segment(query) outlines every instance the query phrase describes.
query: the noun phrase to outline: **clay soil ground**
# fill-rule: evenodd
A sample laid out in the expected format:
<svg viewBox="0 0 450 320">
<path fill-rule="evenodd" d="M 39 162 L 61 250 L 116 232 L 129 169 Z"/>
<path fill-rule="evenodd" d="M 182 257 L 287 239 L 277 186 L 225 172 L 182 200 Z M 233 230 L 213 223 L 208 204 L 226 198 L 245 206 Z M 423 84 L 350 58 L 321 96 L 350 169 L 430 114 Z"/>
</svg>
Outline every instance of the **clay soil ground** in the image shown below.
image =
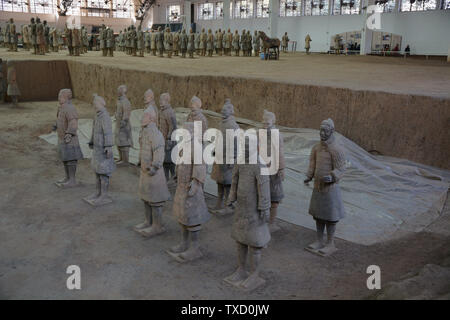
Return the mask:
<svg viewBox="0 0 450 320">
<path fill-rule="evenodd" d="M 145 70 L 172 74 L 180 76 L 199 75 L 216 75 L 257 79 L 308 85 L 317 85 L 358 90 L 369 90 L 403 94 L 412 94 L 446 98 L 450 98 L 450 64 L 443 59 L 432 59 L 428 60 L 415 58 L 364 56 L 354 55 L 350 56 L 340 55 L 316 54 L 306 55 L 302 53 L 282 53 L 279 61 L 263 61 L 255 57 L 225 57 L 213 56 L 212 58 L 195 56 L 195 59 L 175 57 L 171 59 L 154 57 L 147 54 L 143 57 L 131 57 L 122 52 L 115 52 L 115 57 L 102 58 L 100 52 L 91 51 L 79 57 L 69 57 L 66 50 L 41 56 L 32 55 L 27 51 L 20 51 L 16 53 L 7 52 L 5 48 L 0 48 L 0 57 L 4 59 L 21 59 L 54 60 L 65 59 L 105 65 L 111 65 L 124 69 Z"/>
<path fill-rule="evenodd" d="M 439 263 L 450 255 L 450 209 L 448 200 L 442 217 L 426 230 L 392 242 L 367 247 L 340 240 L 336 243 L 340 250 L 333 257 L 323 258 L 307 253 L 303 248 L 315 239 L 315 231 L 281 222 L 283 231 L 275 234 L 268 248 L 263 252 L 262 275 L 267 281 L 265 286 L 251 293 L 244 293 L 223 283 L 222 279 L 234 271 L 236 258 L 234 243 L 230 236 L 232 217 L 213 217 L 205 226 L 201 238 L 206 255 L 203 259 L 187 264 L 180 264 L 172 260 L 164 251 L 180 239 L 179 227 L 171 215 L 171 201 L 165 206 L 164 217 L 167 233 L 157 238 L 146 240 L 132 230 L 132 226 L 140 222 L 143 216 L 143 205 L 137 196 L 138 180 L 136 167 L 120 168 L 113 174 L 111 188 L 114 204 L 95 209 L 82 201 L 82 197 L 92 193 L 95 187 L 89 160 L 80 161 L 78 177 L 84 186 L 70 190 L 61 190 L 52 183 L 63 175 L 62 165 L 58 160 L 55 147 L 39 139 L 38 135 L 50 132 L 56 113 L 56 102 L 21 103 L 17 109 L 3 103 L 0 107 L 0 298 L 7 299 L 270 299 L 363 299 L 374 293 L 366 288 L 366 267 L 373 264 L 381 266 L 382 286 L 410 272 L 417 272 L 427 263 Z M 70 291 L 66 287 L 66 267 L 75 264 L 81 267 L 81 290 Z M 75 101 L 81 118 L 93 117 L 93 111 L 88 104 Z M 208 205 L 216 199 L 207 195 Z"/>
</svg>

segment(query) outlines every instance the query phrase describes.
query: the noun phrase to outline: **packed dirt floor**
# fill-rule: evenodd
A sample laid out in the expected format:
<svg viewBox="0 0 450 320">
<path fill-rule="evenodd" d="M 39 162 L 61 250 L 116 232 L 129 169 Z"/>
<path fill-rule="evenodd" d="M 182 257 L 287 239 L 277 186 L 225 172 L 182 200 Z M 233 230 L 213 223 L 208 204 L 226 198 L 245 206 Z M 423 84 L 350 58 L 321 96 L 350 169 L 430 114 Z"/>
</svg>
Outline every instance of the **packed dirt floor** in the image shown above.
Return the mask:
<svg viewBox="0 0 450 320">
<path fill-rule="evenodd" d="M 120 167 L 113 173 L 110 190 L 115 203 L 94 209 L 81 199 L 94 191 L 94 175 L 87 159 L 80 162 L 77 175 L 82 187 L 66 190 L 59 189 L 53 183 L 63 175 L 63 167 L 58 159 L 55 147 L 38 138 L 42 134 L 50 132 L 55 120 L 57 104 L 53 102 L 20 103 L 15 109 L 8 104 L 0 104 L 0 195 L 0 298 L 7 299 L 274 299 L 352 299 L 373 298 L 375 293 L 366 287 L 368 265 L 378 265 L 381 269 L 382 288 L 389 283 L 401 279 L 406 273 L 419 274 L 426 264 L 441 265 L 450 256 L 450 204 L 448 200 L 442 216 L 425 231 L 391 242 L 366 247 L 340 240 L 336 243 L 339 250 L 334 256 L 326 258 L 313 255 L 302 248 L 315 240 L 315 231 L 279 221 L 283 231 L 273 234 L 272 240 L 263 254 L 262 275 L 267 281 L 265 286 L 251 293 L 240 292 L 221 281 L 236 268 L 235 244 L 230 236 L 232 217 L 213 217 L 205 226 L 201 236 L 205 258 L 184 265 L 172 260 L 164 251 L 180 240 L 180 228 L 171 214 L 172 201 L 164 207 L 166 234 L 147 241 L 131 229 L 143 219 L 143 204 L 137 196 L 138 180 L 137 169 L 133 167 Z M 67 290 L 66 285 L 66 267 L 77 264 L 81 269 L 81 290 Z M 80 118 L 92 118 L 94 113 L 90 105 L 76 100 Z M 403 291 L 406 297 L 417 296 L 417 290 L 424 290 L 435 284 L 427 278 L 415 292 Z M 433 273 L 434 280 L 448 286 L 447 279 Z M 425 297 L 441 297 L 445 292 L 438 292 Z M 211 204 L 216 200 L 207 194 L 207 203 Z"/>
<path fill-rule="evenodd" d="M 131 57 L 122 52 L 115 52 L 115 56 L 110 58 L 101 57 L 101 52 L 91 51 L 78 57 L 69 57 L 66 50 L 41 56 L 32 55 L 29 51 L 7 52 L 5 48 L 0 48 L 0 58 L 9 59 L 30 59 L 45 60 L 66 59 L 113 66 L 125 69 L 145 70 L 166 73 L 180 76 L 199 75 L 216 75 L 249 78 L 308 85 L 317 85 L 358 90 L 365 90 L 446 98 L 450 98 L 450 64 L 443 59 L 432 59 L 428 60 L 416 58 L 365 56 L 356 55 L 340 56 L 324 54 L 282 53 L 279 61 L 263 61 L 259 58 L 253 57 L 228 57 L 222 56 L 186 58 L 174 57 L 170 60 L 170 68 L 167 62 L 168 58 L 155 57 L 148 54 L 144 57 Z"/>
</svg>

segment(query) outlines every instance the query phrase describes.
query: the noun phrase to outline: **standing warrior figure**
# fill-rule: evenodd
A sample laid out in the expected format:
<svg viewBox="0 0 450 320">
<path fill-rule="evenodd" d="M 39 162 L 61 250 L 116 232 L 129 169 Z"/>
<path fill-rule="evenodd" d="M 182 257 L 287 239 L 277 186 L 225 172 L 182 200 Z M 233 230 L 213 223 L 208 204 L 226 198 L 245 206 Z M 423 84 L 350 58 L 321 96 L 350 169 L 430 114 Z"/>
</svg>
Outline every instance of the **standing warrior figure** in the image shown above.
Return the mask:
<svg viewBox="0 0 450 320">
<path fill-rule="evenodd" d="M 85 26 L 82 26 L 81 30 L 82 46 L 82 53 L 87 53 L 89 45 L 88 35 L 87 30 Z"/>
<path fill-rule="evenodd" d="M 205 29 L 203 28 L 200 35 L 200 40 L 199 47 L 201 54 L 201 56 L 206 56 L 207 42 L 207 34 L 205 33 Z"/>
<path fill-rule="evenodd" d="M 192 122 L 201 121 L 202 129 L 202 133 L 201 142 L 203 139 L 204 134 L 208 128 L 208 123 L 206 118 L 203 114 L 201 110 L 202 102 L 198 97 L 194 96 L 193 97 L 190 103 L 190 107 L 191 111 L 188 115 L 186 122 Z"/>
<path fill-rule="evenodd" d="M 58 187 L 65 188 L 77 186 L 76 177 L 77 161 L 83 159 L 83 155 L 80 147 L 77 133 L 78 127 L 78 114 L 76 109 L 72 102 L 72 93 L 71 89 L 60 89 L 58 97 L 59 106 L 58 108 L 56 124 L 56 128 L 58 139 L 58 153 L 61 161 L 63 162 L 65 171 L 65 178 L 55 183 Z"/>
<path fill-rule="evenodd" d="M 134 228 L 137 232 L 146 237 L 152 237 L 164 233 L 165 230 L 162 224 L 162 211 L 164 203 L 170 198 L 170 194 L 167 185 L 162 168 L 164 157 L 164 139 L 161 133 L 156 126 L 156 114 L 153 109 L 148 109 L 143 114 L 141 122 L 142 129 L 140 136 L 140 165 L 141 167 L 139 185 L 139 197 L 143 200 L 145 208 L 145 221 Z"/>
<path fill-rule="evenodd" d="M 339 55 L 340 54 L 340 50 L 341 42 L 340 44 L 341 39 L 339 35 L 336 35 L 334 39 L 334 44 L 335 54 Z"/>
<path fill-rule="evenodd" d="M 106 27 L 103 23 L 102 25 L 99 32 L 99 36 L 100 48 L 102 52 L 102 56 L 105 57 L 107 56 L 107 47 L 106 43 L 107 39 L 107 34 Z"/>
<path fill-rule="evenodd" d="M 137 34 L 136 29 L 134 25 L 132 25 L 130 31 L 130 44 L 131 54 L 132 56 L 136 56 L 137 54 Z"/>
<path fill-rule="evenodd" d="M 152 90 L 150 89 L 149 89 L 145 91 L 144 96 L 144 110 L 151 109 L 155 112 L 156 116 L 156 123 L 158 124 L 159 122 L 158 109 L 157 109 L 154 97 L 154 94 Z"/>
<path fill-rule="evenodd" d="M 250 57 L 252 56 L 252 37 L 250 33 L 250 30 L 248 30 L 247 33 L 246 42 L 247 40 L 247 56 Z"/>
<path fill-rule="evenodd" d="M 213 36 L 214 41 L 213 42 L 213 47 L 215 50 L 216 55 L 218 55 L 219 54 L 218 49 L 218 30 L 216 30 Z"/>
<path fill-rule="evenodd" d="M 10 38 L 10 51 L 18 52 L 17 51 L 17 43 L 18 41 L 16 31 L 16 27 L 14 23 L 14 20 L 11 18 L 9 23 L 10 27 L 9 26 Z"/>
<path fill-rule="evenodd" d="M 170 177 L 174 178 L 175 174 L 175 165 L 172 160 L 171 154 L 176 142 L 171 140 L 172 132 L 177 129 L 177 123 L 175 113 L 170 103 L 170 97 L 169 93 L 163 93 L 160 97 L 160 111 L 159 122 L 158 127 L 164 137 L 165 145 L 164 170 L 166 181 L 169 181 Z"/>
<path fill-rule="evenodd" d="M 312 40 L 309 34 L 307 34 L 307 36 L 305 38 L 305 45 L 306 53 L 309 54 L 310 54 L 309 49 L 310 51 L 310 43 Z"/>
<path fill-rule="evenodd" d="M 131 41 L 130 35 L 131 31 L 131 27 L 129 25 L 126 30 L 124 35 L 125 43 L 125 51 L 127 55 L 131 55 L 131 45 L 130 47 Z"/>
<path fill-rule="evenodd" d="M 194 124 L 191 122 L 186 122 L 184 127 L 189 133 L 188 137 L 183 137 L 183 149 L 191 148 L 191 160 L 187 163 L 181 163 L 176 166 L 177 186 L 173 204 L 173 212 L 175 217 L 181 226 L 182 232 L 182 240 L 180 244 L 171 248 L 168 252 L 173 258 L 180 262 L 191 261 L 202 257 L 203 255 L 200 249 L 199 238 L 199 234 L 203 224 L 211 218 L 207 208 L 204 196 L 203 189 L 206 177 L 206 166 L 204 163 L 198 164 L 194 164 L 194 158 L 193 149 L 195 136 L 194 135 Z"/>
<path fill-rule="evenodd" d="M 233 171 L 232 184 L 228 202 L 236 202 L 236 206 L 232 228 L 231 236 L 237 243 L 238 267 L 236 271 L 231 275 L 224 279 L 225 282 L 242 289 L 250 291 L 259 287 L 266 282 L 259 275 L 259 270 L 262 252 L 263 248 L 267 246 L 271 238 L 267 222 L 269 217 L 270 199 L 270 184 L 268 175 L 261 175 L 262 164 L 258 162 L 257 164 L 242 164 L 236 165 Z M 257 155 L 257 151 L 256 144 L 246 143 L 245 157 L 247 163 L 252 157 Z M 248 256 L 249 265 L 246 269 Z M 249 268 L 249 273 L 245 270 Z"/>
<path fill-rule="evenodd" d="M 4 32 L 0 26 L 0 45 L 1 47 L 5 47 L 5 41 Z"/>
<path fill-rule="evenodd" d="M 185 58 L 186 56 L 187 47 L 188 43 L 188 37 L 187 37 L 185 29 L 183 29 L 181 34 L 180 37 L 180 46 L 181 54 L 182 58 Z"/>
<path fill-rule="evenodd" d="M 309 245 L 306 250 L 325 256 L 332 254 L 337 250 L 334 245 L 334 236 L 337 222 L 341 219 L 345 217 L 345 211 L 341 195 L 340 189 L 338 184 L 345 171 L 345 155 L 343 149 L 336 140 L 334 133 L 335 129 L 333 120 L 327 119 L 322 122 L 320 128 L 320 137 L 321 141 L 312 148 L 310 159 L 309 168 L 304 183 L 307 184 L 314 178 L 314 187 L 310 203 L 309 212 L 316 221 L 317 235 L 317 241 Z M 325 244 L 323 239 L 325 226 L 327 230 L 327 240 Z"/>
<path fill-rule="evenodd" d="M 31 45 L 33 46 L 33 50 L 32 54 L 37 54 L 37 32 L 36 27 L 35 20 L 36 19 L 32 18 L 30 20 L 29 30 L 31 39 Z"/>
<path fill-rule="evenodd" d="M 253 48 L 255 53 L 255 57 L 258 57 L 260 52 L 260 36 L 257 30 L 256 29 L 253 38 Z"/>
<path fill-rule="evenodd" d="M 8 60 L 7 63 L 7 80 L 8 84 L 7 89 L 7 95 L 11 97 L 13 106 L 17 106 L 18 102 L 18 98 L 21 94 L 17 82 L 17 76 L 16 69 L 14 65 L 12 60 Z"/>
<path fill-rule="evenodd" d="M 151 33 L 147 30 L 144 34 L 144 39 L 145 49 L 146 53 L 150 54 L 151 52 Z"/>
<path fill-rule="evenodd" d="M 27 51 L 31 50 L 30 49 L 30 35 L 29 28 L 27 24 L 23 25 L 22 26 L 22 33 L 24 49 Z"/>
<path fill-rule="evenodd" d="M 157 45 L 157 41 L 158 33 L 153 30 L 152 29 L 151 36 L 151 47 L 152 55 L 155 56 L 156 56 Z"/>
<path fill-rule="evenodd" d="M 187 50 L 190 58 L 193 58 L 193 56 L 195 49 L 195 34 L 194 34 L 192 29 L 190 29 L 190 32 L 188 37 L 188 41 Z"/>
<path fill-rule="evenodd" d="M 224 38 L 225 43 L 224 45 L 224 49 L 225 55 L 230 56 L 231 56 L 231 51 L 233 39 L 233 36 L 229 28 L 228 31 L 225 37 Z"/>
<path fill-rule="evenodd" d="M 168 26 L 165 30 L 164 37 L 164 48 L 167 53 L 167 57 L 170 58 L 171 58 L 172 54 L 173 42 L 173 36 L 171 32 L 169 27 Z"/>
<path fill-rule="evenodd" d="M 208 30 L 207 39 L 206 48 L 208 52 L 208 56 L 211 57 L 212 57 L 214 48 L 214 37 L 211 29 Z"/>
<path fill-rule="evenodd" d="M 221 56 L 222 56 L 223 52 L 222 53 L 223 47 L 223 34 L 220 28 L 217 33 L 217 44 L 216 46 L 218 55 Z"/>
<path fill-rule="evenodd" d="M 12 51 L 12 48 L 10 40 L 11 36 L 10 35 L 11 21 L 9 21 L 6 23 L 5 32 L 5 38 L 4 40 L 5 44 L 8 49 L 7 52 Z"/>
<path fill-rule="evenodd" d="M 199 55 L 200 57 L 200 35 L 197 31 L 195 34 L 195 49 L 196 55 Z"/>
<path fill-rule="evenodd" d="M 5 100 L 5 78 L 3 62 L 2 58 L 0 58 L 0 103 L 3 103 Z M 2 31 L 1 29 L 0 32 Z M 1 32 L 0 34 L 1 36 Z"/>
<path fill-rule="evenodd" d="M 232 180 L 232 173 L 234 165 L 234 161 L 230 164 L 226 162 L 228 152 L 233 152 L 233 160 L 236 160 L 237 140 L 234 141 L 234 150 L 227 150 L 227 142 L 226 140 L 227 136 L 226 131 L 231 129 L 235 131 L 239 129 L 239 126 L 236 122 L 234 116 L 234 107 L 228 99 L 223 107 L 221 112 L 223 119 L 220 125 L 220 129 L 223 138 L 222 145 L 223 155 L 221 164 L 214 162 L 211 174 L 211 179 L 217 182 L 218 196 L 216 205 L 211 210 L 221 210 L 227 201 L 230 191 Z"/>
<path fill-rule="evenodd" d="M 233 37 L 233 48 L 235 52 L 235 56 L 239 56 L 239 52 L 240 48 L 239 40 L 240 38 L 237 30 L 235 30 L 235 33 Z"/>
<path fill-rule="evenodd" d="M 289 38 L 287 34 L 287 33 L 286 31 L 282 38 L 282 50 L 283 52 L 287 52 L 289 40 Z"/>
<path fill-rule="evenodd" d="M 274 113 L 264 110 L 263 119 L 263 126 L 267 131 L 267 152 L 264 154 L 269 154 L 268 151 L 270 147 L 270 154 L 277 146 L 276 144 L 278 143 L 278 149 L 279 153 L 277 159 L 273 159 L 278 163 L 276 164 L 271 164 L 278 168 L 276 173 L 270 176 L 270 188 L 271 198 L 270 217 L 269 224 L 271 232 L 277 231 L 280 229 L 276 223 L 277 211 L 279 204 L 284 197 L 283 187 L 283 183 L 285 175 L 284 171 L 285 167 L 284 149 L 283 138 L 280 131 L 278 131 L 279 137 L 278 141 L 272 141 L 271 134 L 272 136 L 271 129 L 277 130 L 275 127 L 275 123 L 276 119 Z"/>
<path fill-rule="evenodd" d="M 48 25 L 46 20 L 43 21 L 44 30 L 45 48 L 45 52 L 48 53 L 50 52 L 50 37 L 49 39 L 50 33 L 50 27 Z"/>
<path fill-rule="evenodd" d="M 127 91 L 126 85 L 120 85 L 117 90 L 118 94 L 118 98 L 116 108 L 115 119 L 116 117 L 115 139 L 115 143 L 118 149 L 119 153 L 119 159 L 117 164 L 123 164 L 128 165 L 129 161 L 129 150 L 133 145 L 132 130 L 130 122 L 131 108 L 131 104 L 126 95 Z"/>
<path fill-rule="evenodd" d="M 59 50 L 59 41 L 58 43 L 59 38 L 58 29 L 57 31 L 56 27 L 53 27 L 50 32 L 52 40 L 52 51 L 54 52 L 58 52 Z"/>
<path fill-rule="evenodd" d="M 72 33 L 71 28 L 70 30 L 67 24 L 65 25 L 65 29 L 64 31 L 66 43 L 69 51 L 69 55 L 71 56 L 73 55 L 72 38 Z"/>
<path fill-rule="evenodd" d="M 80 54 L 81 40 L 80 33 L 80 29 L 79 29 L 75 27 L 72 30 L 72 45 L 74 52 L 74 56 L 79 56 Z"/>
<path fill-rule="evenodd" d="M 173 50 L 174 56 L 178 56 L 179 50 L 180 34 L 179 32 L 175 32 L 173 35 Z"/>
<path fill-rule="evenodd" d="M 45 33 L 44 26 L 40 21 L 40 18 L 37 18 L 36 21 L 37 38 L 38 50 L 40 55 L 45 55 L 45 36 L 44 31 Z"/>
<path fill-rule="evenodd" d="M 141 28 L 140 24 L 138 27 L 137 34 L 137 49 L 139 53 L 139 57 L 144 57 L 145 41 L 145 35 Z"/>
<path fill-rule="evenodd" d="M 106 104 L 103 98 L 95 94 L 93 101 L 93 105 L 96 113 L 93 126 L 91 139 L 88 146 L 93 149 L 91 165 L 96 175 L 96 192 L 90 196 L 83 199 L 84 200 L 93 206 L 99 206 L 113 202 L 112 201 L 108 194 L 110 176 L 116 168 L 113 157 L 113 141 L 112 122 L 109 114 L 105 107 Z"/>
<path fill-rule="evenodd" d="M 242 32 L 242 34 L 240 40 L 241 47 L 243 54 L 243 56 L 246 56 L 247 52 L 247 36 L 245 28 Z"/>
<path fill-rule="evenodd" d="M 157 49 L 159 53 L 159 57 L 163 57 L 164 47 L 164 35 L 162 30 L 161 27 L 158 27 L 156 42 L 157 40 Z"/>
</svg>

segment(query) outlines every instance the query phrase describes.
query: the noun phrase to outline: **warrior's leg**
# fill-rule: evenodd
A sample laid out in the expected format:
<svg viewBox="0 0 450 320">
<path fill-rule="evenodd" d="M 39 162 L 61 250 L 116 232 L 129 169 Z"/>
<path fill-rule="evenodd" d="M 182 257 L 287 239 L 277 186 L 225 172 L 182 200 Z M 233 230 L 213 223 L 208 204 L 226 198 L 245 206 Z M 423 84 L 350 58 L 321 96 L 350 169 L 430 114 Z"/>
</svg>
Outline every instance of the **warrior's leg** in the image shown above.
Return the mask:
<svg viewBox="0 0 450 320">
<path fill-rule="evenodd" d="M 224 186 L 222 183 L 217 183 L 218 196 L 217 197 L 216 205 L 210 208 L 210 209 L 214 210 L 218 210 L 223 208 Z"/>
<path fill-rule="evenodd" d="M 316 225 L 317 239 L 318 240 L 313 243 L 307 246 L 307 249 L 316 250 L 323 248 L 324 244 L 323 238 L 324 234 L 325 225 L 325 221 L 324 221 L 320 219 L 315 219 L 316 221 Z"/>
<path fill-rule="evenodd" d="M 168 182 L 170 178 L 170 163 L 163 163 L 164 173 L 165 173 L 166 181 Z"/>
<path fill-rule="evenodd" d="M 224 281 L 233 285 L 238 286 L 242 281 L 246 279 L 248 275 L 245 269 L 246 259 L 247 261 L 248 250 L 248 246 L 243 244 L 239 242 L 236 242 L 237 246 L 238 262 L 238 267 L 234 273 L 224 279 Z"/>
<path fill-rule="evenodd" d="M 190 238 L 190 244 L 188 249 L 180 254 L 180 258 L 185 259 L 183 260 L 191 261 L 202 257 L 203 255 L 201 251 L 200 250 L 199 235 L 200 233 L 201 225 L 197 225 L 199 226 L 188 227 Z"/>
<path fill-rule="evenodd" d="M 144 217 L 145 218 L 144 222 L 143 222 L 139 224 L 134 227 L 135 231 L 139 231 L 142 229 L 148 228 L 148 227 L 152 225 L 152 209 L 150 205 L 147 201 L 144 201 L 144 206 L 145 210 Z"/>
<path fill-rule="evenodd" d="M 83 199 L 87 201 L 96 199 L 100 196 L 101 192 L 101 182 L 100 175 L 96 173 L 96 191 L 91 195 Z"/>
<path fill-rule="evenodd" d="M 249 246 L 250 273 L 249 277 L 242 282 L 240 286 L 247 290 L 253 290 L 265 283 L 265 280 L 259 276 L 259 270 L 261 259 L 262 252 L 262 248 Z"/>
<path fill-rule="evenodd" d="M 337 222 L 326 221 L 327 236 L 327 240 L 325 246 L 319 250 L 319 253 L 326 255 L 329 255 L 333 253 L 337 250 L 334 244 L 334 236 Z"/>
<path fill-rule="evenodd" d="M 181 224 L 182 232 L 182 240 L 179 245 L 174 246 L 169 250 L 174 253 L 179 253 L 183 252 L 187 250 L 189 245 L 189 232 L 186 226 L 182 225 Z"/>
<path fill-rule="evenodd" d="M 271 233 L 278 231 L 280 228 L 278 225 L 276 220 L 277 216 L 277 210 L 279 203 L 280 202 L 271 202 L 270 212 L 269 225 L 269 226 Z"/>
<path fill-rule="evenodd" d="M 57 183 L 64 183 L 68 181 L 69 179 L 69 173 L 68 168 L 67 161 L 63 161 L 64 168 L 65 172 L 65 178 L 61 180 L 57 181 Z"/>
<path fill-rule="evenodd" d="M 163 233 L 165 232 L 165 229 L 162 224 L 162 209 L 163 209 L 162 205 L 160 206 L 153 206 L 151 207 L 152 215 L 152 223 L 151 227 L 143 229 L 140 232 L 142 235 L 149 238 Z"/>
<path fill-rule="evenodd" d="M 68 176 L 68 180 L 64 183 L 61 185 L 64 187 L 72 187 L 77 186 L 76 177 L 77 162 L 75 159 L 74 161 L 70 161 L 66 162 Z"/>
</svg>

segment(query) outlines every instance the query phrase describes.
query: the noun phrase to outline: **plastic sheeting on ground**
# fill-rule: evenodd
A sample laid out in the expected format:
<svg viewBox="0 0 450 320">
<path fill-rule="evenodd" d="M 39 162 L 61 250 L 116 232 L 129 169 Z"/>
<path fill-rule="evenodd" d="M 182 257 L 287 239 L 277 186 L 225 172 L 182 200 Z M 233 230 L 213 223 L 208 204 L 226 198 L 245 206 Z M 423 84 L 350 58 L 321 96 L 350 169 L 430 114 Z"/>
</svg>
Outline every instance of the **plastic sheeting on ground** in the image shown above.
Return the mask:
<svg viewBox="0 0 450 320">
<path fill-rule="evenodd" d="M 442 211 L 450 183 L 450 171 L 419 164 L 406 160 L 389 157 L 373 156 L 342 135 L 337 134 L 337 139 L 345 150 L 349 167 L 340 183 L 347 216 L 338 224 L 336 236 L 347 241 L 367 245 L 396 238 L 411 232 L 421 231 L 438 218 Z M 291 223 L 315 230 L 315 222 L 308 213 L 309 203 L 312 191 L 312 183 L 308 186 L 303 183 L 308 166 L 310 152 L 313 145 L 319 141 L 319 130 L 279 127 L 284 137 L 285 154 L 287 169 L 284 184 L 285 197 L 279 207 L 279 218 Z M 138 163 L 140 120 L 143 110 L 132 110 L 131 119 L 133 131 L 134 146 L 130 151 L 130 163 Z M 87 144 L 92 130 L 92 120 L 79 119 L 79 139 L 84 156 L 89 159 L 92 153 Z M 217 128 L 221 120 L 220 114 L 205 110 L 209 126 Z M 250 127 L 262 127 L 261 123 L 245 119 L 235 118 L 243 129 Z M 218 194 L 215 182 L 210 179 L 209 174 L 204 191 L 214 195 Z M 177 108 L 176 112 L 179 128 L 185 120 L 189 109 Z M 57 144 L 56 132 L 39 137 L 52 144 Z"/>
</svg>

